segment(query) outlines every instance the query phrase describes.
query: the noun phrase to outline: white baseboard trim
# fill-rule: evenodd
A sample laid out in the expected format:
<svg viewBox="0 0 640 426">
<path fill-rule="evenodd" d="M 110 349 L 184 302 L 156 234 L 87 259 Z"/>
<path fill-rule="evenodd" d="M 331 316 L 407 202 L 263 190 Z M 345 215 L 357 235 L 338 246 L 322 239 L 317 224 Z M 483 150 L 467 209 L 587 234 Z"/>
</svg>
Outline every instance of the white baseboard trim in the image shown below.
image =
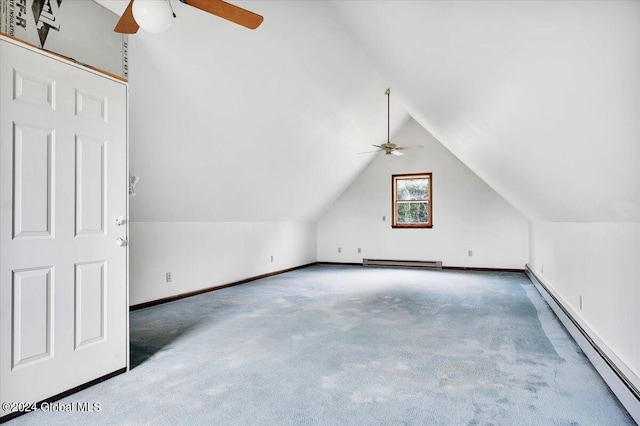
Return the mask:
<svg viewBox="0 0 640 426">
<path fill-rule="evenodd" d="M 552 291 L 549 285 L 527 263 L 525 272 L 536 288 L 577 343 L 595 368 L 637 424 L 640 424 L 640 391 L 634 383 L 639 381 L 620 360 L 612 360 L 611 352 L 589 328 L 572 314 L 569 308 L 564 306 L 560 297 Z"/>
</svg>

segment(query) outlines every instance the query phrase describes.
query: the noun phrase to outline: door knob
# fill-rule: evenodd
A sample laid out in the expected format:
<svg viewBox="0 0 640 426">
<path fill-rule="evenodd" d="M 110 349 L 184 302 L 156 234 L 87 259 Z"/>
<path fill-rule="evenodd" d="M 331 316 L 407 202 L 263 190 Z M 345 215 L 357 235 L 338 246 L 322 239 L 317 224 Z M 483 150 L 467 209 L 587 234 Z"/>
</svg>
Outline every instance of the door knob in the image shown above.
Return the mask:
<svg viewBox="0 0 640 426">
<path fill-rule="evenodd" d="M 119 246 L 123 246 L 127 245 L 127 240 L 122 238 L 118 238 L 117 237 L 116 242 Z"/>
</svg>

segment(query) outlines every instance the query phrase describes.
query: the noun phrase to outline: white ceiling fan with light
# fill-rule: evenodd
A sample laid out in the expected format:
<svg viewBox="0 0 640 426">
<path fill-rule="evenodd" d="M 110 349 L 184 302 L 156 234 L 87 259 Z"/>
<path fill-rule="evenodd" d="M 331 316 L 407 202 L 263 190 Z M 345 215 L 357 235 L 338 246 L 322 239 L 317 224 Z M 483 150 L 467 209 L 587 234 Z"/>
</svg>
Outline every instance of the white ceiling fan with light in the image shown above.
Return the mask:
<svg viewBox="0 0 640 426">
<path fill-rule="evenodd" d="M 114 29 L 115 32 L 126 34 L 135 34 L 139 28 L 151 33 L 159 33 L 169 28 L 172 19 L 176 17 L 170 0 L 131 0 Z M 240 25 L 250 29 L 255 29 L 264 21 L 262 16 L 221 0 L 178 0 L 183 3 Z"/>
<path fill-rule="evenodd" d="M 423 145 L 400 146 L 390 141 L 390 95 L 391 91 L 389 88 L 385 91 L 385 95 L 387 95 L 388 99 L 387 130 L 388 128 L 387 137 L 387 142 L 380 145 L 371 145 L 379 149 L 375 151 L 368 151 L 371 152 L 383 152 L 387 155 L 391 155 L 400 156 L 404 154 L 403 151 L 412 149 L 423 148 Z"/>
</svg>

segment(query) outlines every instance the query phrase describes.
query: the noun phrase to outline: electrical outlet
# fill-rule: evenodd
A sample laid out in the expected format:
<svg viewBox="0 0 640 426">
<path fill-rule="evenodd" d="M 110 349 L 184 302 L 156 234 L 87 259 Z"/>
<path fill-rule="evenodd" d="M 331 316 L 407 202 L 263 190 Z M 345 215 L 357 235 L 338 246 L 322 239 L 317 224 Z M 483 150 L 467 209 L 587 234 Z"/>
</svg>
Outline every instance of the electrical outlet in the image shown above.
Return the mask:
<svg viewBox="0 0 640 426">
<path fill-rule="evenodd" d="M 342 248 L 340 247 L 338 247 L 338 253 L 341 253 L 342 252 Z"/>
<path fill-rule="evenodd" d="M 472 250 L 468 250 L 468 256 L 471 257 L 473 256 L 473 252 Z"/>
<path fill-rule="evenodd" d="M 382 217 L 382 221 L 386 221 L 386 216 L 383 215 Z"/>
<path fill-rule="evenodd" d="M 540 270 L 541 273 L 544 273 L 544 265 L 541 265 Z"/>
<path fill-rule="evenodd" d="M 358 247 L 357 252 L 360 253 L 362 252 L 360 247 L 359 249 Z"/>
<path fill-rule="evenodd" d="M 270 261 L 273 262 L 274 260 L 274 258 L 272 254 L 270 257 Z"/>
<path fill-rule="evenodd" d="M 166 282 L 171 282 L 172 280 L 172 273 L 170 272 L 166 272 L 165 276 L 166 280 Z"/>
</svg>

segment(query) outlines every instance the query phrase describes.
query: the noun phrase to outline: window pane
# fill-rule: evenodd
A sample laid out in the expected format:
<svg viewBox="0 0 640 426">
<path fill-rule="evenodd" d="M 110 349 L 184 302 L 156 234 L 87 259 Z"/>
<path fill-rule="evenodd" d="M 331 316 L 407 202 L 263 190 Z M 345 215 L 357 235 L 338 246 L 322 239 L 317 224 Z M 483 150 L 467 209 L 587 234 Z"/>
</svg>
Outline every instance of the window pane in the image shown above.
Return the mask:
<svg viewBox="0 0 640 426">
<path fill-rule="evenodd" d="M 428 179 L 399 179 L 397 182 L 397 200 L 428 200 L 428 186 L 429 184 Z"/>
<path fill-rule="evenodd" d="M 397 216 L 397 223 L 424 223 L 428 222 L 428 203 L 424 202 L 414 203 L 398 203 Z"/>
</svg>

